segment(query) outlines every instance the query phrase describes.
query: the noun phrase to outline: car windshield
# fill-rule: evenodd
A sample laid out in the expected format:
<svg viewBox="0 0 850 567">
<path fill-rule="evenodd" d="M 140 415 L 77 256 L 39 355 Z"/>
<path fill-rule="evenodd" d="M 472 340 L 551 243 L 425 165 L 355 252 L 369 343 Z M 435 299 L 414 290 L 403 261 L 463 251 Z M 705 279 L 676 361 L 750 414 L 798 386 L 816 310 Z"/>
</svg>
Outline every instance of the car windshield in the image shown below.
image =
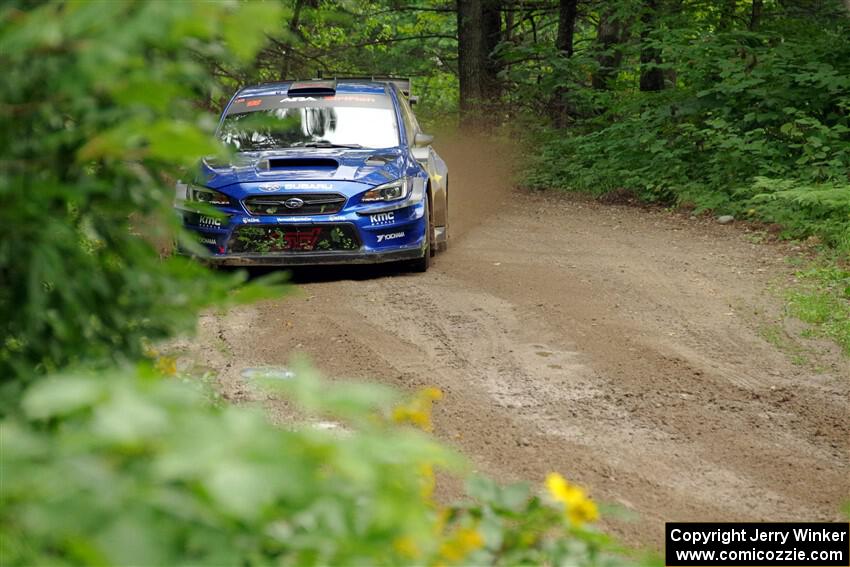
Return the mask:
<svg viewBox="0 0 850 567">
<path fill-rule="evenodd" d="M 240 151 L 255 151 L 279 149 L 294 147 L 325 147 L 386 148 L 399 146 L 399 130 L 390 96 L 373 94 L 343 94 L 319 97 L 289 97 L 278 95 L 238 98 L 230 105 L 220 130 L 220 138 Z"/>
</svg>

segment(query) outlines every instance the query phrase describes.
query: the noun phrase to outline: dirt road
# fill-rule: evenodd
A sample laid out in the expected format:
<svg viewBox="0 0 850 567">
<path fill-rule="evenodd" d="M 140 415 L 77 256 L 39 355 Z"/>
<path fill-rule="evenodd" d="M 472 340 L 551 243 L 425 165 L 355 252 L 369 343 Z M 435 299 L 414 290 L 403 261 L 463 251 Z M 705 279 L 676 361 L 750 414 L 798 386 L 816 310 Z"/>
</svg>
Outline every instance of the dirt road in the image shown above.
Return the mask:
<svg viewBox="0 0 850 567">
<path fill-rule="evenodd" d="M 823 343 L 806 344 L 805 350 L 790 352 L 767 340 L 786 324 L 780 300 L 766 290 L 789 273 L 780 247 L 753 243 L 740 229 L 657 211 L 604 205 L 563 196 L 525 193 L 509 188 L 510 159 L 464 142 L 439 146 L 450 165 L 451 246 L 425 275 L 409 275 L 386 269 L 315 271 L 297 274 L 301 295 L 203 317 L 200 340 L 190 349 L 221 374 L 223 393 L 236 401 L 251 396 L 239 371 L 250 366 L 285 365 L 293 352 L 306 353 L 329 376 L 367 378 L 411 390 L 433 384 L 446 394 L 435 410 L 436 434 L 471 458 L 476 468 L 504 480 L 542 481 L 547 471 L 557 471 L 588 487 L 594 497 L 635 512 L 636 519 L 608 519 L 606 527 L 629 542 L 660 548 L 665 520 L 838 520 L 840 504 L 850 497 L 850 365 Z"/>
</svg>

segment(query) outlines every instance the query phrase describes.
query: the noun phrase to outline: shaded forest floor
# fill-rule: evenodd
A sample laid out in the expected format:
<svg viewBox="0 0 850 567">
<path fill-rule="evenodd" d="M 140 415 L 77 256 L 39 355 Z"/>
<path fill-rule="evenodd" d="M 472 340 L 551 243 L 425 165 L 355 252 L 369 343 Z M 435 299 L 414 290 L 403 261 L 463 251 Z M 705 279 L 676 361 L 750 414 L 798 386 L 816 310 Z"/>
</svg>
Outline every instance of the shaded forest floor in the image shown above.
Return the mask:
<svg viewBox="0 0 850 567">
<path fill-rule="evenodd" d="M 222 393 L 238 403 L 257 399 L 242 375 L 244 368 L 287 364 L 293 352 L 306 353 L 328 377 L 374 380 L 410 390 L 434 384 L 446 395 L 435 407 L 435 433 L 470 458 L 474 467 L 501 480 L 541 481 L 552 470 L 587 486 L 594 497 L 633 513 L 606 517 L 606 528 L 631 543 L 661 549 L 664 521 L 836 520 L 850 490 L 850 365 L 831 342 L 798 339 L 796 322 L 786 316 L 783 301 L 773 290 L 791 278 L 787 246 L 762 244 L 733 226 L 557 194 L 521 192 L 510 188 L 511 160 L 491 146 L 439 139 L 437 146 L 450 165 L 451 246 L 425 275 L 407 275 L 390 268 L 305 270 L 295 274 L 300 292 L 293 296 L 202 317 L 199 338 L 181 345 L 189 357 L 219 373 Z M 274 416 L 286 413 L 278 401 L 262 399 Z"/>
</svg>

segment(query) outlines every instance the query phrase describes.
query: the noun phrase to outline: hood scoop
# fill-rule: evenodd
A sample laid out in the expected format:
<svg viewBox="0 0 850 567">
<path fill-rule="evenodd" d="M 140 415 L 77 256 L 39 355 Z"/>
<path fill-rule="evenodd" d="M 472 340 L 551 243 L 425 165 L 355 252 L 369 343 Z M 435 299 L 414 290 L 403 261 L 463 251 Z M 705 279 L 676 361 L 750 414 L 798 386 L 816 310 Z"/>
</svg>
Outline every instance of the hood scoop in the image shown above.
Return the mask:
<svg viewBox="0 0 850 567">
<path fill-rule="evenodd" d="M 392 162 L 396 159 L 397 156 L 390 154 L 377 154 L 369 156 L 365 161 L 365 164 L 371 166 L 382 166 Z"/>
<path fill-rule="evenodd" d="M 339 162 L 333 159 L 327 158 L 271 158 L 261 162 L 258 167 L 263 170 L 270 171 L 286 170 L 291 171 L 317 171 L 317 170 L 330 172 L 336 170 L 339 166 Z"/>
</svg>

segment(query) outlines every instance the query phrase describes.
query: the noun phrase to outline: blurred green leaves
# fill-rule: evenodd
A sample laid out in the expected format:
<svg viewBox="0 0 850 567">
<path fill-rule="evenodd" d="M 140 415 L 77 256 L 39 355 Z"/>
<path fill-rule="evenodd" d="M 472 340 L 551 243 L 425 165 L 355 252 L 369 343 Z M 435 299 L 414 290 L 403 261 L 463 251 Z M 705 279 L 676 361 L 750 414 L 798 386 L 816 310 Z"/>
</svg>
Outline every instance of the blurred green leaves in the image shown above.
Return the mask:
<svg viewBox="0 0 850 567">
<path fill-rule="evenodd" d="M 129 369 L 98 375 L 66 375 L 40 381 L 25 393 L 23 418 L 4 421 L 0 523 L 2 532 L 4 564 L 84 563 L 139 564 L 150 561 L 160 564 L 223 564 L 265 562 L 275 558 L 298 564 L 347 564 L 354 560 L 384 563 L 398 562 L 392 543 L 405 535 L 422 542 L 433 541 L 436 511 L 427 499 L 421 497 L 419 467 L 437 461 L 456 469 L 460 461 L 421 432 L 395 426 L 375 412 L 387 399 L 380 389 L 357 387 L 360 411 L 343 410 L 333 401 L 320 410 L 341 420 L 340 413 L 357 418 L 357 429 L 347 419 L 345 433 L 320 430 L 306 423 L 282 429 L 271 425 L 260 410 L 210 405 L 198 387 L 172 380 L 153 380 Z M 293 381 L 298 396 L 307 395 L 314 410 L 318 400 L 306 392 L 328 387 L 309 374 Z M 355 387 L 333 386 L 342 395 Z"/>
<path fill-rule="evenodd" d="M 6 227 L 0 240 L 0 317 L 2 328 L 0 352 L 4 404 L 14 403 L 21 379 L 69 365 L 139 358 L 143 342 L 194 329 L 196 312 L 205 306 L 270 295 L 279 291 L 257 281 L 242 289 L 241 275 L 219 276 L 188 260 L 170 255 L 180 227 L 170 207 L 176 178 L 190 179 L 200 157 L 224 151 L 211 136 L 216 117 L 200 109 L 198 102 L 217 97 L 219 87 L 208 71 L 205 58 L 237 62 L 252 57 L 265 41 L 264 31 L 279 25 L 285 11 L 278 2 L 81 2 L 9 3 L 0 12 L 0 62 L 6 74 L 0 88 L 0 131 L 9 143 L 0 162 L 0 221 Z"/>
<path fill-rule="evenodd" d="M 282 4 L 277 2 L 247 2 L 228 12 L 222 22 L 222 34 L 231 53 L 243 62 L 250 61 L 267 40 L 262 32 L 276 31 L 282 15 Z"/>
<path fill-rule="evenodd" d="M 55 375 L 30 385 L 23 398 L 23 412 L 0 423 L 3 457 L 0 461 L 0 551 L 5 565 L 64 564 L 127 565 L 131 564 L 260 565 L 486 564 L 621 565 L 633 559 L 592 528 L 570 524 L 562 504 L 536 494 L 527 483 L 501 487 L 481 476 L 469 480 L 469 499 L 445 508 L 430 493 L 434 472 L 462 473 L 464 461 L 420 430 L 395 424 L 391 402 L 398 397 L 384 388 L 343 382 L 325 383 L 304 365 L 281 383 L 297 414 L 284 428 L 269 423 L 263 409 L 211 403 L 206 388 L 194 379 L 156 377 L 146 365 L 96 373 Z M 336 428 L 321 427 L 320 419 L 335 419 Z"/>
</svg>

